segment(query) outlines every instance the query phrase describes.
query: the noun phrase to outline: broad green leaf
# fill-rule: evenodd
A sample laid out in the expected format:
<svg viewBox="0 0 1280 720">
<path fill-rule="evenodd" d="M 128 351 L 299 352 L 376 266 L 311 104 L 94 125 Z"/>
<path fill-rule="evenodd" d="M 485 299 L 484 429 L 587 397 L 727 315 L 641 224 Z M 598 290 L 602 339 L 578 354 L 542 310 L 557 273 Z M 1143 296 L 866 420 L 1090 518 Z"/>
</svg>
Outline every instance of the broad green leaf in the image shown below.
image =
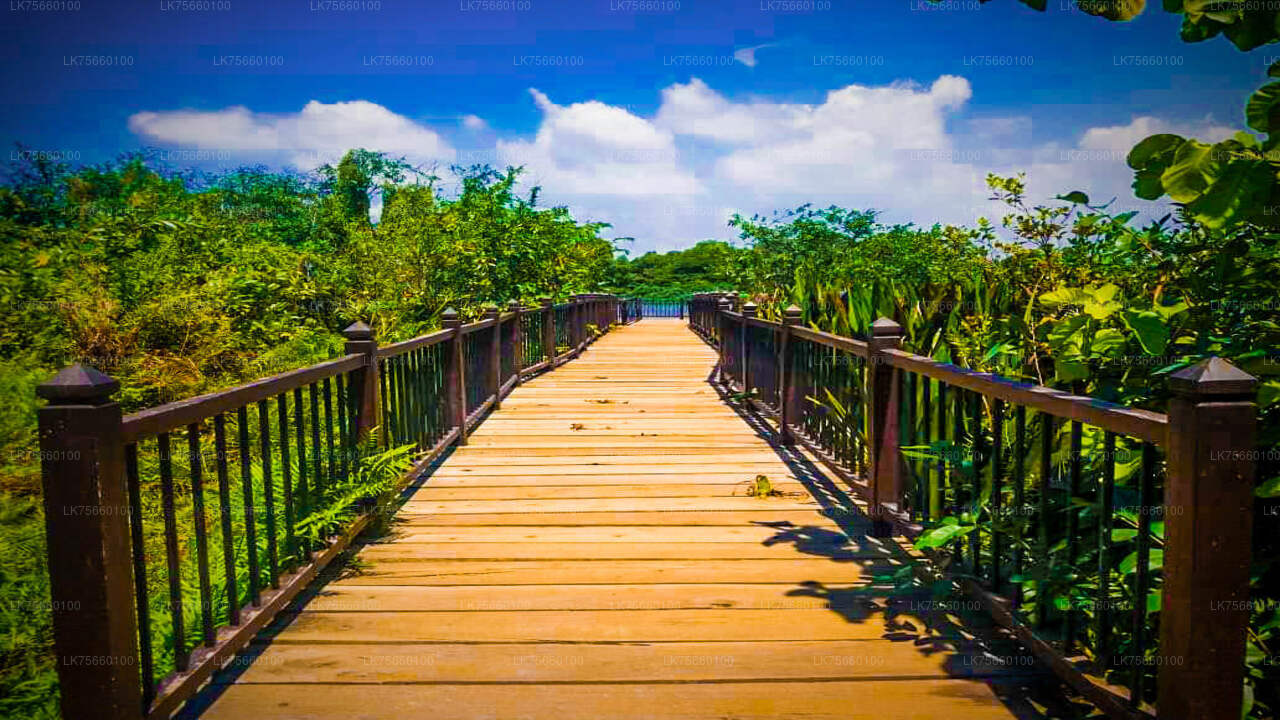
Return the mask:
<svg viewBox="0 0 1280 720">
<path fill-rule="evenodd" d="M 1263 498 L 1280 497 L 1280 476 L 1276 476 L 1265 482 L 1256 489 L 1255 496 Z"/>
<path fill-rule="evenodd" d="M 1145 6 L 1145 0 L 1077 0 L 1077 6 L 1085 13 L 1105 18 L 1112 21 L 1127 21 L 1131 20 L 1142 12 Z"/>
<path fill-rule="evenodd" d="M 1132 148 L 1128 154 L 1127 159 L 1128 165 L 1135 170 L 1144 168 L 1153 162 L 1158 162 L 1165 166 L 1172 160 L 1178 149 L 1186 140 L 1178 135 L 1170 134 L 1157 134 L 1145 138 Z"/>
<path fill-rule="evenodd" d="M 1089 201 L 1088 195 L 1081 191 L 1073 191 L 1063 195 L 1056 196 L 1057 199 L 1076 204 L 1087 205 Z"/>
<path fill-rule="evenodd" d="M 1057 379 L 1062 382 L 1067 383 L 1087 378 L 1089 375 L 1088 367 L 1084 363 L 1076 361 L 1069 361 L 1063 360 L 1055 363 L 1055 375 Z"/>
<path fill-rule="evenodd" d="M 1092 287 L 1084 289 L 1083 294 L 1085 298 L 1083 305 L 1085 312 L 1095 319 L 1102 320 L 1106 318 L 1123 307 L 1122 303 L 1114 299 L 1118 293 L 1119 289 L 1116 285 L 1108 283 L 1099 287 Z"/>
<path fill-rule="evenodd" d="M 1120 573 L 1127 575 L 1135 572 L 1137 565 L 1137 551 L 1134 551 L 1124 558 L 1119 564 L 1117 568 Z M 1152 549 L 1150 552 L 1148 567 L 1151 570 L 1158 570 L 1162 568 L 1163 560 L 1163 551 L 1158 549 Z"/>
<path fill-rule="evenodd" d="M 1124 542 L 1132 539 L 1137 536 L 1137 530 L 1124 528 L 1117 529 L 1113 529 L 1111 533 L 1111 538 L 1112 542 Z"/>
<path fill-rule="evenodd" d="M 961 525 L 957 523 L 953 524 L 944 524 L 925 533 L 915 542 L 915 549 L 931 549 L 940 547 L 959 537 L 963 536 L 974 530 L 976 526 L 972 525 Z"/>
<path fill-rule="evenodd" d="M 1212 146 L 1196 140 L 1188 140 L 1179 147 L 1170 166 L 1161 174 L 1161 182 L 1167 194 L 1176 202 L 1189 203 L 1198 198 L 1216 179 L 1220 171 L 1220 161 L 1214 154 Z"/>
<path fill-rule="evenodd" d="M 1143 349 L 1147 354 L 1157 356 L 1163 354 L 1169 341 L 1170 331 L 1165 318 L 1155 311 L 1145 310 L 1143 311 L 1125 311 L 1122 316 L 1127 326 L 1136 334 Z"/>
<path fill-rule="evenodd" d="M 1253 93 L 1246 105 L 1245 112 L 1247 125 L 1251 128 L 1260 132 L 1268 133 L 1275 129 L 1280 130 L 1280 82 L 1274 82 L 1263 86 Z"/>
<path fill-rule="evenodd" d="M 1111 352 L 1124 346 L 1126 342 L 1126 336 L 1118 330 L 1111 328 L 1104 328 L 1097 331 L 1093 339 L 1090 349 L 1092 353 L 1100 355 L 1107 355 Z"/>
</svg>

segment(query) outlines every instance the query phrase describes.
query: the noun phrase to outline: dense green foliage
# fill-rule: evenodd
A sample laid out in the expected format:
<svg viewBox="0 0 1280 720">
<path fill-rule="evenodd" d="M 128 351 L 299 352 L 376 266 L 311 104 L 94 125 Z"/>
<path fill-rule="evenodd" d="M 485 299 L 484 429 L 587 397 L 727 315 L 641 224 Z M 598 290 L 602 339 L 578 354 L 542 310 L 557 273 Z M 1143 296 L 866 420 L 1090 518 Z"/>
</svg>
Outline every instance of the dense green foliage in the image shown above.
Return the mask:
<svg viewBox="0 0 1280 720">
<path fill-rule="evenodd" d="M 215 176 L 167 172 L 139 155 L 97 167 L 73 169 L 25 152 L 0 189 L 0 312 L 8 319 L 0 334 L 0 648 L 0 714 L 35 717 L 56 715 L 43 529 L 35 451 L 35 386 L 69 362 L 85 362 L 119 379 L 125 412 L 199 394 L 330 358 L 343 347 L 339 330 L 357 319 L 369 322 L 383 342 L 405 339 L 436 328 L 441 312 L 450 305 L 473 318 L 486 303 L 602 290 L 613 261 L 614 245 L 598 236 L 603 224 L 576 222 L 565 208 L 541 208 L 536 188 L 525 197 L 514 193 L 518 170 L 498 172 L 486 167 L 453 168 L 462 189 L 452 197 L 439 190 L 440 180 L 378 153 L 354 149 L 339 164 L 308 177 L 251 167 Z M 370 468 L 317 503 L 317 514 L 300 520 L 298 532 L 318 538 L 351 514 L 355 501 L 385 485 L 403 458 L 371 455 Z M 380 222 L 370 222 L 369 211 L 381 200 Z"/>
<path fill-rule="evenodd" d="M 731 266 L 728 259 L 740 251 L 727 243 L 708 240 L 697 243 L 691 248 L 663 253 L 649 252 L 634 259 L 621 255 L 611 269 L 608 278 L 611 291 L 626 297 L 636 297 L 654 300 L 681 300 L 695 293 L 730 289 L 733 283 L 728 271 Z"/>
<path fill-rule="evenodd" d="M 797 304 L 813 327 L 844 334 L 864 335 L 875 318 L 886 315 L 902 322 L 908 348 L 937 359 L 1134 406 L 1165 411 L 1167 374 L 1212 355 L 1223 356 L 1260 379 L 1260 447 L 1275 450 L 1280 442 L 1280 234 L 1243 222 L 1224 230 L 1198 223 L 1186 212 L 1143 227 L 1131 226 L 1132 214 L 1116 216 L 1090 206 L 1083 193 L 1072 193 L 1056 204 L 1028 206 L 1022 179 L 990 176 L 987 184 L 1009 209 L 1000 232 L 981 221 L 976 229 L 879 225 L 873 213 L 803 207 L 774 218 L 734 219 L 748 250 L 732 257 L 736 279 L 767 316 L 776 318 L 786 305 Z M 1259 480 L 1254 573 L 1255 610 L 1250 641 L 1251 683 L 1256 693 L 1256 717 L 1265 717 L 1280 707 L 1280 678 L 1271 659 L 1280 653 L 1280 529 L 1273 520 L 1280 511 L 1280 465 L 1274 453 L 1264 453 Z M 942 522 L 925 543 L 942 544 L 977 526 L 992 528 L 989 494 Z M 1098 562 L 1096 556 L 1080 556 L 1071 583 L 1061 582 L 1055 602 L 1087 607 L 1088 598 L 1073 595 Z M 1118 573 L 1133 573 L 1131 529 L 1118 536 Z M 1116 477 L 1122 491 L 1132 488 L 1136 464 L 1128 463 Z M 912 448 L 913 457 L 959 451 L 955 448 Z M 1089 431 L 1085 448 L 1101 441 L 1099 432 Z"/>
</svg>

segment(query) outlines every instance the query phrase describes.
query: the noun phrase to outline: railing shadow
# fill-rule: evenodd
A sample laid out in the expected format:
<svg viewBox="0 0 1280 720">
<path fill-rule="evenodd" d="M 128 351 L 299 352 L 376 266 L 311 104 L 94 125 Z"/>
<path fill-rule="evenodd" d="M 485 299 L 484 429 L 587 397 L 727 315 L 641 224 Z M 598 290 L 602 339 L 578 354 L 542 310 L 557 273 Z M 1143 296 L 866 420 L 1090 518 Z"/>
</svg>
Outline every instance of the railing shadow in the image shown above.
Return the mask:
<svg viewBox="0 0 1280 720">
<path fill-rule="evenodd" d="M 713 381 L 722 400 L 769 445 L 836 528 L 780 521 L 755 523 L 776 530 L 762 545 L 790 544 L 799 553 L 843 563 L 857 563 L 869 581 L 842 586 L 809 580 L 786 592 L 787 597 L 818 598 L 850 624 L 883 622 L 883 640 L 910 643 L 924 656 L 946 655 L 940 667 L 947 677 L 986 683 L 1014 717 L 1028 720 L 1051 718 L 1087 718 L 1097 713 L 1092 706 L 1070 698 L 1053 672 L 1041 665 L 974 602 L 952 591 L 948 583 L 925 586 L 914 575 L 894 576 L 913 562 L 893 539 L 872 537 L 873 522 L 860 508 L 851 489 L 834 480 L 797 449 L 781 445 L 776 432 L 766 420 Z"/>
</svg>

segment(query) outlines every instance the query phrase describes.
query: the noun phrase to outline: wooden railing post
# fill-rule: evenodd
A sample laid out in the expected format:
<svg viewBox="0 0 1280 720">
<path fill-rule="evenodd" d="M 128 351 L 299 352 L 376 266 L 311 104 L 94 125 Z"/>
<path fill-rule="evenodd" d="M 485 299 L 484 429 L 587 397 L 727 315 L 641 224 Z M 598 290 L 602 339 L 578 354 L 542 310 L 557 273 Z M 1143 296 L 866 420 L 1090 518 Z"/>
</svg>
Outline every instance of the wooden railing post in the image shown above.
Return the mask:
<svg viewBox="0 0 1280 720">
<path fill-rule="evenodd" d="M 510 342 L 513 359 L 513 388 L 519 385 L 521 380 L 521 372 L 524 359 L 523 344 L 524 343 L 521 319 L 523 313 L 521 303 L 517 300 L 511 300 L 508 305 L 509 310 L 513 315 L 510 333 Z"/>
<path fill-rule="evenodd" d="M 883 355 L 883 350 L 901 347 L 902 327 L 893 320 L 882 317 L 872 323 L 868 347 L 868 364 L 870 375 L 870 447 L 872 455 L 870 466 L 871 503 L 870 510 L 876 535 L 880 537 L 888 537 L 892 529 L 883 512 L 887 505 L 898 511 L 902 505 L 903 479 L 902 457 L 900 451 L 900 434 L 898 385 L 895 381 L 896 370 Z"/>
<path fill-rule="evenodd" d="M 1249 616 L 1249 580 L 1254 483 L 1256 470 L 1256 379 L 1219 358 L 1212 358 L 1171 375 L 1165 498 L 1164 584 L 1161 604 L 1157 711 L 1159 718 L 1195 718 L 1199 720 L 1238 720 L 1241 713 L 1246 635 Z"/>
<path fill-rule="evenodd" d="M 450 337 L 445 343 L 446 368 L 444 382 L 444 389 L 447 401 L 447 418 L 458 430 L 457 445 L 467 445 L 466 415 L 465 366 L 463 354 L 463 338 L 461 330 L 462 323 L 456 310 L 450 308 L 445 310 L 442 316 L 442 327 L 453 331 Z"/>
<path fill-rule="evenodd" d="M 543 314 L 542 323 L 542 341 L 544 353 L 549 364 L 548 369 L 554 366 L 556 354 L 556 335 L 554 302 L 551 298 L 544 297 L 539 299 Z"/>
<path fill-rule="evenodd" d="M 494 323 L 489 332 L 490 340 L 488 372 L 489 377 L 487 385 L 491 390 L 494 401 L 493 410 L 499 409 L 501 400 L 501 362 L 502 358 L 501 327 L 500 311 L 496 305 L 487 305 L 485 311 L 483 319 L 487 321 L 491 319 Z"/>
<path fill-rule="evenodd" d="M 586 299 L 581 295 L 577 294 L 571 296 L 570 324 L 571 330 L 571 354 L 575 357 L 584 341 L 584 324 Z"/>
<path fill-rule="evenodd" d="M 728 366 L 728 344 L 726 339 L 729 329 L 729 319 L 727 314 L 731 308 L 730 301 L 726 298 L 720 298 L 715 315 L 716 338 L 719 352 L 719 382 L 726 385 L 729 383 Z"/>
<path fill-rule="evenodd" d="M 36 390 L 49 403 L 38 411 L 39 435 L 54 639 L 62 716 L 65 720 L 138 720 L 143 713 L 132 562 L 121 409 L 111 398 L 120 383 L 90 367 L 79 364 L 66 368 Z"/>
<path fill-rule="evenodd" d="M 802 312 L 798 306 L 791 305 L 784 312 L 783 325 L 779 350 L 778 366 L 780 375 L 778 384 L 780 405 L 779 412 L 779 420 L 781 437 L 783 445 L 793 445 L 795 441 L 794 432 L 791 425 L 799 415 L 801 398 L 796 382 L 795 355 L 791 329 L 801 324 Z"/>
<path fill-rule="evenodd" d="M 748 302 L 742 307 L 743 320 L 741 324 L 739 338 L 741 353 L 739 373 L 742 387 L 741 392 L 749 394 L 751 390 L 750 379 L 750 350 L 748 342 L 748 327 L 749 319 L 757 318 L 758 306 L 752 302 Z"/>
<path fill-rule="evenodd" d="M 378 425 L 378 392 L 379 382 L 377 358 L 378 345 L 371 328 L 363 322 L 357 321 L 341 332 L 346 341 L 344 349 L 345 354 L 360 354 L 365 356 L 365 366 L 350 373 L 349 392 L 356 395 L 352 404 L 355 414 L 352 424 L 354 432 L 353 445 L 366 439 L 373 428 Z"/>
</svg>

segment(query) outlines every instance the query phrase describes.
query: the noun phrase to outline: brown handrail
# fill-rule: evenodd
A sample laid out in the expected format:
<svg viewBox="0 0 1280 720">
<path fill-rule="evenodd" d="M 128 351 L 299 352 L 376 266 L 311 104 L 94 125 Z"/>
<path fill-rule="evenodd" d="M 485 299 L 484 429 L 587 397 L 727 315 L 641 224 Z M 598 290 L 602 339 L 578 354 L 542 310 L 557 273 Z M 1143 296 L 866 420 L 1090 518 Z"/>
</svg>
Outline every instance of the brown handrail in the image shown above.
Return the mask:
<svg viewBox="0 0 1280 720">
<path fill-rule="evenodd" d="M 943 512 L 925 492 L 941 486 L 972 512 L 994 515 L 1003 512 L 1003 479 L 1012 461 L 1016 512 L 1032 511 L 1038 527 L 1047 527 L 1053 517 L 1066 517 L 1065 552 L 1072 563 L 1076 552 L 1084 425 L 1092 426 L 1101 467 L 1096 512 L 1100 562 L 1094 637 L 1104 666 L 1111 658 L 1108 638 L 1118 620 L 1110 616 L 1108 586 L 1112 580 L 1116 439 L 1131 438 L 1141 447 L 1140 467 L 1130 483 L 1137 500 L 1136 562 L 1132 582 L 1122 575 L 1113 582 L 1132 583 L 1137 602 L 1129 611 L 1132 672 L 1126 682 L 1129 696 L 1088 676 L 1071 661 L 1076 613 L 1062 612 L 1060 642 L 1042 637 L 1041 621 L 1048 609 L 1044 592 L 1031 609 L 1032 625 L 1020 605 L 1021 584 L 1004 581 L 1006 530 L 975 524 L 965 539 L 932 556 L 970 565 L 957 579 L 962 590 L 976 598 L 1052 670 L 1114 718 L 1133 718 L 1151 711 L 1162 717 L 1236 720 L 1241 708 L 1251 546 L 1257 380 L 1220 359 L 1211 358 L 1173 374 L 1168 381 L 1173 397 L 1167 415 L 941 363 L 900 349 L 902 329 L 890 319 L 877 319 L 867 340 L 844 338 L 799 325 L 801 309 L 790 307 L 781 323 L 756 318 L 756 307 L 730 293 L 696 294 L 689 303 L 690 328 L 720 352 L 716 382 L 775 424 L 780 442 L 803 444 L 867 501 L 878 530 L 918 537 Z M 1156 511 L 1165 517 L 1159 646 L 1146 644 L 1146 596 L 1153 586 L 1151 557 Z M 858 423 L 836 431 L 823 399 L 802 396 L 816 368 L 819 376 L 832 375 Z M 919 461 L 902 453 L 919 428 L 929 443 L 936 423 L 939 438 L 958 452 L 961 432 L 971 439 L 972 469 L 960 471 L 971 458 L 954 455 Z M 1145 686 L 1148 647 L 1160 652 L 1154 693 Z M 1028 476 L 1038 479 L 1039 508 L 1021 499 Z M 1167 454 L 1163 499 L 1157 499 L 1158 448 Z M 978 474 L 989 471 L 992 499 L 982 504 Z M 1038 452 L 1040 467 L 1028 475 L 1022 459 Z M 1013 458 L 1004 457 L 1009 425 L 1014 425 Z M 1047 500 L 1065 489 L 1066 506 L 1051 507 Z M 1033 448 L 1028 412 L 1034 413 L 1039 449 Z M 1060 466 L 1054 461 L 1056 445 L 1069 443 Z M 948 390 L 956 411 L 943 425 Z M 1053 562 L 1049 547 L 1041 541 L 1042 562 Z M 979 445 L 989 454 L 979 465 Z M 813 395 L 833 388 L 814 386 Z"/>
<path fill-rule="evenodd" d="M 466 442 L 467 434 L 523 380 L 577 356 L 612 325 L 639 319 L 631 304 L 610 295 L 579 295 L 558 306 L 492 308 L 477 322 L 460 324 L 454 311 L 445 312 L 444 329 L 380 348 L 370 328 L 358 322 L 345 330 L 345 356 L 232 388 L 122 416 L 112 397 L 120 384 L 93 369 L 78 365 L 65 369 L 37 390 L 49 402 L 39 413 L 52 602 L 94 608 L 93 612 L 53 614 L 55 645 L 59 658 L 94 658 L 93 662 L 58 662 L 64 719 L 161 720 L 176 711 L 358 535 L 372 517 L 362 511 L 336 535 L 315 547 L 295 537 L 292 521 L 302 513 L 307 494 L 346 474 L 356 443 L 378 426 L 381 447 L 413 444 L 416 464 L 398 483 L 402 488 L 449 447 Z M 166 541 L 163 557 L 169 564 L 175 671 L 155 679 L 150 627 L 151 602 L 145 580 L 148 564 L 143 538 L 142 483 L 139 474 L 139 444 L 155 436 L 161 484 Z M 231 531 L 228 439 L 239 452 L 243 486 L 249 598 L 241 608 Z M 219 495 L 224 548 L 229 616 L 212 618 L 209 539 L 204 508 L 205 492 Z M 179 562 L 194 562 L 199 574 L 202 628 L 183 627 L 188 619 L 181 608 L 197 588 L 183 588 Z M 190 492 L 196 557 L 180 556 L 175 496 Z M 190 485 L 174 485 L 169 434 L 185 431 Z M 207 470 L 200 458 L 202 434 L 214 432 L 214 462 Z M 273 498 L 274 481 L 254 481 L 250 464 L 268 479 L 282 472 L 284 497 Z M 570 353 L 555 356 L 557 317 L 570 340 Z M 480 374 L 470 385 L 484 396 L 470 408 L 466 396 L 468 366 Z M 288 553 L 301 547 L 299 567 L 278 566 L 278 552 Z M 269 548 L 266 568 L 253 535 L 265 529 Z M 200 639 L 188 657 L 184 629 Z M 543 337 L 525 337 L 524 326 L 540 328 Z M 259 492 L 266 511 L 260 519 L 253 494 Z M 238 443 L 227 431 L 229 418 L 240 434 Z M 470 343 L 476 356 L 464 357 L 463 343 Z M 275 523 L 283 512 L 284 540 Z M 257 418 L 256 431 L 249 437 L 250 420 Z"/>
</svg>

